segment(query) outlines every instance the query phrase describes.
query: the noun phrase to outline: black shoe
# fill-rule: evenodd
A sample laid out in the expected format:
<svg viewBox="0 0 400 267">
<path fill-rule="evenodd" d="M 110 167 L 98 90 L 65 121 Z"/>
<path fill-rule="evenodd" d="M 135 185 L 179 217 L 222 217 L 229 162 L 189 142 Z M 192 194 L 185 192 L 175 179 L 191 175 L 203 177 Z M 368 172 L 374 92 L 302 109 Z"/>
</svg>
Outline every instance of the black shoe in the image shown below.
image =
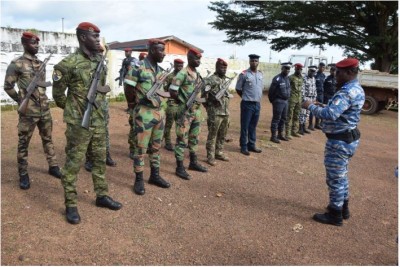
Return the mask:
<svg viewBox="0 0 400 267">
<path fill-rule="evenodd" d="M 169 151 L 174 151 L 174 146 L 173 148 L 172 144 L 165 144 L 164 148 Z"/>
<path fill-rule="evenodd" d="M 309 134 L 311 134 L 310 130 L 309 132 L 304 126 L 303 132 L 304 130 L 304 133 Z"/>
<path fill-rule="evenodd" d="M 152 184 L 162 188 L 168 188 L 170 187 L 170 183 L 169 183 L 162 178 L 159 174 L 159 168 L 151 168 L 151 175 L 149 179 L 149 184 Z"/>
<path fill-rule="evenodd" d="M 309 130 L 315 131 L 315 130 L 314 126 L 311 122 L 308 127 Z"/>
<path fill-rule="evenodd" d="M 241 149 L 240 153 L 245 154 L 243 155 L 249 156 L 250 154 L 248 150 Z"/>
<path fill-rule="evenodd" d="M 181 178 L 185 180 L 190 180 L 191 178 L 191 177 L 186 171 L 183 165 L 183 161 L 181 161 L 177 160 L 177 162 L 176 175 Z"/>
<path fill-rule="evenodd" d="M 28 173 L 24 175 L 20 175 L 20 179 L 19 183 L 20 189 L 27 190 L 30 188 L 30 179 Z"/>
<path fill-rule="evenodd" d="M 329 224 L 337 226 L 342 226 L 343 223 L 342 210 L 335 210 L 331 208 L 329 208 L 327 213 L 321 214 L 315 214 L 313 217 L 314 220 L 321 223 L 325 224 Z"/>
<path fill-rule="evenodd" d="M 76 224 L 80 223 L 80 216 L 78 212 L 77 207 L 66 207 L 66 217 L 67 221 L 71 224 Z"/>
<path fill-rule="evenodd" d="M 107 196 L 96 197 L 96 206 L 99 207 L 104 207 L 113 210 L 118 210 L 122 208 L 122 204 L 118 202 L 113 200 L 111 197 Z"/>
<path fill-rule="evenodd" d="M 85 170 L 89 172 L 91 172 L 93 167 L 93 165 L 91 161 L 87 160 L 86 161 L 84 165 Z"/>
<path fill-rule="evenodd" d="M 284 136 L 282 135 L 284 134 L 278 134 L 278 139 L 281 140 L 285 141 L 289 141 L 289 139 Z"/>
<path fill-rule="evenodd" d="M 249 148 L 248 151 L 257 153 L 261 153 L 263 151 L 260 149 L 255 147 L 253 148 Z"/>
<path fill-rule="evenodd" d="M 137 175 L 136 176 L 134 184 L 134 192 L 138 195 L 144 195 L 145 193 L 145 191 L 143 179 L 143 172 L 139 172 L 135 174 Z"/>
<path fill-rule="evenodd" d="M 279 145 L 280 141 L 276 136 L 272 136 L 270 139 L 271 142 L 278 143 Z"/>
<path fill-rule="evenodd" d="M 348 203 L 349 205 L 349 200 L 345 200 L 342 208 L 342 215 L 343 219 L 347 220 L 348 219 L 350 218 L 350 213 Z"/>
<path fill-rule="evenodd" d="M 59 166 L 51 166 L 48 171 L 48 173 L 56 178 L 61 179 L 62 174 L 61 173 Z"/>
<path fill-rule="evenodd" d="M 134 152 L 130 152 L 129 154 L 129 158 L 133 160 L 134 160 Z"/>
<path fill-rule="evenodd" d="M 109 151 L 106 155 L 106 165 L 109 166 L 114 167 L 118 164 L 111 158 Z"/>
</svg>

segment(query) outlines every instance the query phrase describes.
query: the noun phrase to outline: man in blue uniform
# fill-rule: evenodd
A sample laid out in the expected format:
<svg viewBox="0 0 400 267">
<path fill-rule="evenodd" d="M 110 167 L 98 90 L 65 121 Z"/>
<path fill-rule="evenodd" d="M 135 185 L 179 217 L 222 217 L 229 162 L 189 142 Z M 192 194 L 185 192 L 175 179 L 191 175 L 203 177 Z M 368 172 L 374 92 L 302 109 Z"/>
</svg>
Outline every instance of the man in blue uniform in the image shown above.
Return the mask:
<svg viewBox="0 0 400 267">
<path fill-rule="evenodd" d="M 322 130 L 326 135 L 328 139 L 325 148 L 325 158 L 324 163 L 327 175 L 326 182 L 329 188 L 329 199 L 328 212 L 321 214 L 315 214 L 313 219 L 321 223 L 342 226 L 342 219 L 348 219 L 350 215 L 348 206 L 349 202 L 348 165 L 350 159 L 354 154 L 359 144 L 360 133 L 357 127 L 360 120 L 360 112 L 365 100 L 365 96 L 364 91 L 357 79 L 359 61 L 354 58 L 349 58 L 341 61 L 336 64 L 336 77 L 338 88 L 340 88 L 326 106 L 321 107 L 321 103 L 308 100 L 301 105 L 312 112 L 316 118 L 323 119 L 322 126 Z"/>
<path fill-rule="evenodd" d="M 318 66 L 318 70 L 315 76 L 317 95 L 316 99 L 319 103 L 323 103 L 324 89 L 324 82 L 326 77 L 324 73 L 325 69 L 325 63 L 321 62 Z M 309 128 L 310 130 L 314 130 L 313 117 L 312 113 L 311 115 L 310 113 L 309 122 Z M 321 129 L 320 124 L 320 119 L 316 118 L 315 119 L 315 129 Z"/>
<path fill-rule="evenodd" d="M 269 100 L 272 104 L 273 108 L 273 117 L 271 123 L 271 137 L 270 141 L 276 143 L 280 143 L 279 139 L 280 140 L 289 141 L 283 134 L 285 123 L 287 118 L 288 100 L 290 96 L 290 91 L 291 91 L 289 78 L 288 77 L 292 63 L 288 62 L 289 63 L 281 63 L 281 73 L 274 77 L 272 80 L 268 95 Z M 276 135 L 278 130 L 278 136 Z"/>
<path fill-rule="evenodd" d="M 250 68 L 245 70 L 239 75 L 235 89 L 238 95 L 242 98 L 241 105 L 241 126 L 240 141 L 241 153 L 245 155 L 250 155 L 249 151 L 261 154 L 262 150 L 256 147 L 256 128 L 258 123 L 260 112 L 260 104 L 263 88 L 263 77 L 262 72 L 257 70 L 260 56 L 253 54 L 249 54 L 249 60 Z"/>
</svg>

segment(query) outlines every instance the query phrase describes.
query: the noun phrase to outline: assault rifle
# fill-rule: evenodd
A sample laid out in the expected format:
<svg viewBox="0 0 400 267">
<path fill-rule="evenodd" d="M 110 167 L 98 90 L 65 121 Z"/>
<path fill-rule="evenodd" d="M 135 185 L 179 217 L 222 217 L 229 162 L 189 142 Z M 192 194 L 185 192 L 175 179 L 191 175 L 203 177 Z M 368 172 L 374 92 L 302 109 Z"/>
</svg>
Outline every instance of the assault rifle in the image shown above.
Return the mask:
<svg viewBox="0 0 400 267">
<path fill-rule="evenodd" d="M 195 103 L 204 103 L 206 99 L 202 98 L 197 98 L 197 96 L 203 89 L 205 85 L 205 83 L 203 79 L 199 74 L 198 76 L 195 83 L 195 88 L 189 98 L 185 105 L 185 108 L 182 114 L 177 121 L 177 125 L 184 126 L 184 120 L 186 116 L 188 111 L 192 108 Z M 210 76 L 211 73 L 208 69 L 206 79 Z"/>
<path fill-rule="evenodd" d="M 30 98 L 37 86 L 43 87 L 47 87 L 52 85 L 52 83 L 51 82 L 47 82 L 39 81 L 39 80 L 45 72 L 45 67 L 53 53 L 50 53 L 50 54 L 44 61 L 39 68 L 40 69 L 36 72 L 34 77 L 26 89 L 27 92 L 25 96 L 18 109 L 18 112 L 23 115 L 26 114 L 27 108 L 29 101 Z"/>
<path fill-rule="evenodd" d="M 235 74 L 233 77 L 227 79 L 222 85 L 219 91 L 215 94 L 215 98 L 222 106 L 222 96 L 224 96 L 227 91 L 228 91 L 229 87 L 233 80 L 237 75 L 236 71 Z M 228 97 L 230 96 L 229 94 Z"/>
<path fill-rule="evenodd" d="M 108 52 L 108 49 L 106 49 L 106 53 L 102 56 L 101 60 L 98 64 L 91 83 L 87 96 L 88 103 L 83 117 L 81 126 L 87 129 L 89 128 L 89 124 L 93 106 L 97 109 L 99 106 L 97 102 L 96 101 L 97 92 L 103 93 L 103 94 L 107 93 L 111 91 L 110 87 L 108 85 L 104 86 L 99 85 L 99 84 L 101 77 L 101 73 L 103 72 L 105 63 L 105 59 Z"/>
<path fill-rule="evenodd" d="M 170 95 L 169 93 L 164 91 L 165 90 L 160 90 L 164 84 L 164 83 L 166 79 L 173 71 L 173 64 L 171 64 L 170 68 L 163 72 L 156 80 L 156 81 L 150 89 L 146 94 L 147 99 L 150 100 L 157 94 L 163 97 L 170 97 Z"/>
</svg>

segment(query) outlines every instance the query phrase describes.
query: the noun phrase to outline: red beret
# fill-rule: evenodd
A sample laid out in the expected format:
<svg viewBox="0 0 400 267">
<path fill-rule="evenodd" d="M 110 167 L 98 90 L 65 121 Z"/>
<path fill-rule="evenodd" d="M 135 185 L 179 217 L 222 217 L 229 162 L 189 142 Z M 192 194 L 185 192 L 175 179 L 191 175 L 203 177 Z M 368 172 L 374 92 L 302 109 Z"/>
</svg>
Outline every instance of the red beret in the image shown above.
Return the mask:
<svg viewBox="0 0 400 267">
<path fill-rule="evenodd" d="M 202 57 L 202 56 L 201 52 L 194 48 L 190 48 L 188 52 L 188 54 L 193 54 L 200 58 Z"/>
<path fill-rule="evenodd" d="M 162 44 L 165 45 L 165 42 L 163 40 L 157 39 L 149 39 L 148 41 L 148 45 Z"/>
<path fill-rule="evenodd" d="M 33 39 L 37 39 L 35 40 L 40 41 L 39 37 L 34 34 L 30 32 L 23 32 L 22 37 L 20 38 Z"/>
<path fill-rule="evenodd" d="M 303 68 L 304 67 L 301 63 L 297 63 L 293 65 L 295 66 L 293 67 L 298 68 Z"/>
<path fill-rule="evenodd" d="M 81 30 L 93 32 L 100 33 L 100 29 L 95 25 L 89 22 L 84 22 L 80 23 L 76 29 L 77 30 Z"/>
<path fill-rule="evenodd" d="M 359 66 L 359 61 L 357 59 L 353 58 L 349 58 L 345 59 L 336 63 L 336 67 L 339 68 L 355 68 Z"/>
<path fill-rule="evenodd" d="M 183 64 L 184 62 L 184 61 L 180 59 L 176 59 L 175 58 L 174 63 L 178 63 Z"/>
<path fill-rule="evenodd" d="M 227 66 L 228 65 L 226 61 L 220 58 L 218 58 L 216 63 L 219 64 L 224 65 L 222 66 Z"/>
<path fill-rule="evenodd" d="M 130 48 L 125 48 L 124 50 L 125 52 L 129 52 L 133 50 Z"/>
</svg>

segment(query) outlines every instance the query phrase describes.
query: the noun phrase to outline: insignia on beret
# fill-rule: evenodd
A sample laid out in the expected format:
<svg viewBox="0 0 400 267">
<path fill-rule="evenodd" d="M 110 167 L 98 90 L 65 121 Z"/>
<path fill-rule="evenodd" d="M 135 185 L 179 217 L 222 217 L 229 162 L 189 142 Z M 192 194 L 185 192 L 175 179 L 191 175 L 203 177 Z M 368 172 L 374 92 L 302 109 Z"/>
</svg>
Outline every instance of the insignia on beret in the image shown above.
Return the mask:
<svg viewBox="0 0 400 267">
<path fill-rule="evenodd" d="M 359 61 L 357 59 L 353 58 L 349 58 L 345 59 L 336 63 L 336 67 L 339 68 L 357 68 L 359 65 Z"/>
<path fill-rule="evenodd" d="M 52 76 L 53 81 L 57 81 L 61 80 L 62 76 L 62 75 L 61 71 L 57 70 L 54 70 Z"/>
<path fill-rule="evenodd" d="M 303 68 L 304 67 L 301 63 L 297 63 L 293 65 L 295 66 L 293 67 L 298 68 Z"/>
<path fill-rule="evenodd" d="M 100 29 L 95 25 L 89 22 L 83 22 L 81 23 L 77 26 L 76 30 L 82 30 L 91 32 L 95 32 L 100 33 Z"/>
</svg>

